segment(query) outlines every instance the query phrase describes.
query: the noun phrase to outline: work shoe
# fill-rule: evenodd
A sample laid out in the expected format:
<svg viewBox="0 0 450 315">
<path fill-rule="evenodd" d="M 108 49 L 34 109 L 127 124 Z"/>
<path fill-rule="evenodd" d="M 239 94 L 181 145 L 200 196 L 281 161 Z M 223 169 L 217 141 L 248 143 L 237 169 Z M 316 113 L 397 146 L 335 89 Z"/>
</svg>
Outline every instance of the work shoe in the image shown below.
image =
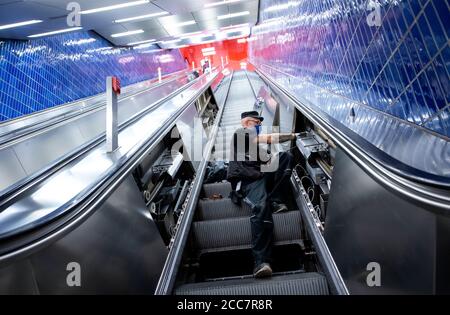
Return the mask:
<svg viewBox="0 0 450 315">
<path fill-rule="evenodd" d="M 255 268 L 254 273 L 253 273 L 255 278 L 259 278 L 270 277 L 272 276 L 272 270 L 269 263 L 262 263 Z"/>
<path fill-rule="evenodd" d="M 286 205 L 284 204 L 273 202 L 272 205 L 272 210 L 273 208 L 272 212 L 275 213 L 285 212 L 289 210 L 288 209 Z"/>
</svg>

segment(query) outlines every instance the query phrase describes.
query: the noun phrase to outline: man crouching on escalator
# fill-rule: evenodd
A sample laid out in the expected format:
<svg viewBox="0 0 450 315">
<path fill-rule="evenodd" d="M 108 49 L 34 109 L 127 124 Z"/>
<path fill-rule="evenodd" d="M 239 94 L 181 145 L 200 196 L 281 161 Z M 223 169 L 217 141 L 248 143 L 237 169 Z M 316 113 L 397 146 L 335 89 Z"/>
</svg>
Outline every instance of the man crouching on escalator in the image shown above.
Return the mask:
<svg viewBox="0 0 450 315">
<path fill-rule="evenodd" d="M 270 157 L 270 152 L 262 148 L 264 144 L 271 144 L 289 141 L 296 138 L 296 134 L 282 134 L 278 133 L 266 134 L 260 134 L 261 124 L 264 119 L 256 111 L 241 113 L 241 123 L 242 127 L 235 131 L 232 139 L 230 161 L 227 173 L 227 179 L 231 182 L 232 188 L 231 199 L 236 203 L 240 203 L 241 199 L 252 208 L 251 222 L 252 244 L 252 251 L 255 261 L 254 278 L 268 277 L 272 276 L 271 261 L 271 251 L 273 236 L 273 224 L 272 213 L 286 211 L 287 207 L 281 201 L 287 200 L 288 182 L 291 172 L 292 155 L 288 152 L 283 152 L 274 157 Z M 276 165 L 275 169 L 270 165 Z"/>
</svg>

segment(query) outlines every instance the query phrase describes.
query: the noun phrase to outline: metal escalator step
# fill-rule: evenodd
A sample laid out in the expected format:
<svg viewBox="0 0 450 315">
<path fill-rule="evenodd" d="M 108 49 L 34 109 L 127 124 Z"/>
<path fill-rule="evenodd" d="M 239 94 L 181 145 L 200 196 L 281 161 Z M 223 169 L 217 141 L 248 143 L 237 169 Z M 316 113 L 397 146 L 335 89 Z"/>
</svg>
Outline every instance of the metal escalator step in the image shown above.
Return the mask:
<svg viewBox="0 0 450 315">
<path fill-rule="evenodd" d="M 241 207 L 234 204 L 229 198 L 214 200 L 200 200 L 198 206 L 200 220 L 216 220 L 237 217 L 249 217 L 251 214 L 251 209 L 247 205 L 243 203 Z"/>
<path fill-rule="evenodd" d="M 275 276 L 265 279 L 240 279 L 206 282 L 187 284 L 182 285 L 175 289 L 175 295 L 328 295 L 329 291 L 326 279 L 323 274 L 313 272 L 289 275 Z"/>
<path fill-rule="evenodd" d="M 193 229 L 194 237 L 197 245 L 200 250 L 224 249 L 231 247 L 251 247 L 251 232 L 250 217 L 238 217 L 236 218 L 230 218 L 214 220 L 193 222 Z M 301 239 L 301 219 L 300 212 L 297 210 L 283 213 L 273 214 L 274 230 L 274 242 L 292 241 Z"/>
<path fill-rule="evenodd" d="M 220 183 L 216 183 L 204 184 L 203 187 L 205 194 L 206 197 L 210 197 L 215 194 L 219 194 L 223 196 L 224 197 L 228 197 L 232 189 L 230 182 L 218 182 Z"/>
</svg>

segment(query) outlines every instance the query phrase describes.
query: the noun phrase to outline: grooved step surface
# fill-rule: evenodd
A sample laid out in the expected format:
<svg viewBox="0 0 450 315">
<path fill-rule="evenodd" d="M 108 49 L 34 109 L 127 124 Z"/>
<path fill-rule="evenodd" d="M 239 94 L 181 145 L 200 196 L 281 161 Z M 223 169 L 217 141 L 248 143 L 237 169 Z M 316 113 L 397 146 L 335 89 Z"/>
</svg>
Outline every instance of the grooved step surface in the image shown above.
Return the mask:
<svg viewBox="0 0 450 315">
<path fill-rule="evenodd" d="M 215 220 L 231 218 L 236 217 L 249 217 L 251 214 L 251 209 L 244 203 L 242 203 L 242 206 L 235 205 L 228 197 L 223 199 L 213 200 L 200 200 L 198 206 L 199 216 L 201 220 Z"/>
<path fill-rule="evenodd" d="M 231 218 L 216 220 L 193 222 L 193 231 L 195 241 L 200 250 L 221 248 L 243 246 L 251 246 L 251 232 L 250 217 L 241 217 L 237 218 Z M 301 240 L 301 219 L 300 212 L 298 210 L 289 212 L 273 214 L 274 230 L 274 242 L 297 240 Z"/>
<path fill-rule="evenodd" d="M 220 194 L 224 197 L 228 197 L 231 191 L 232 191 L 231 184 L 228 182 L 223 182 L 219 183 L 216 183 L 204 184 L 203 187 L 206 197 L 210 197 L 214 194 Z"/>
<path fill-rule="evenodd" d="M 192 284 L 187 284 L 179 286 L 175 291 L 175 295 L 328 295 L 329 291 L 326 279 L 324 275 L 319 273 L 311 272 L 291 275 L 275 276 L 265 279 L 238 279 L 209 282 L 204 282 Z"/>
</svg>

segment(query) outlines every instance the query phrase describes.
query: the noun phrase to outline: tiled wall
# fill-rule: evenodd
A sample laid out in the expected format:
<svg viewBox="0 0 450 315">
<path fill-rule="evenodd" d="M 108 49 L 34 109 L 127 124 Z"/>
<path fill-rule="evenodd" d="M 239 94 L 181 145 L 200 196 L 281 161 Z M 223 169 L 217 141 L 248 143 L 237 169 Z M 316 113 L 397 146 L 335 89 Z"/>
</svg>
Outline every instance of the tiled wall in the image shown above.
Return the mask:
<svg viewBox="0 0 450 315">
<path fill-rule="evenodd" d="M 411 131 L 412 127 L 428 135 L 423 137 L 430 143 L 439 143 L 440 152 L 436 153 L 438 162 L 450 164 L 450 146 L 448 142 L 450 135 L 450 50 L 448 38 L 450 34 L 450 9 L 448 0 L 322 0 L 318 1 L 304 0 L 293 1 L 281 0 L 260 0 L 260 24 L 252 29 L 253 40 L 249 44 L 249 58 L 259 68 L 267 73 L 300 98 L 309 102 L 385 151 L 395 156 L 388 147 L 399 141 L 404 134 L 403 130 Z M 423 166 L 425 162 L 406 161 L 409 157 L 404 156 L 401 160 L 422 169 L 450 176 L 450 165 L 443 171 Z M 371 24 L 378 11 L 370 8 L 370 3 L 379 3 L 379 23 Z M 410 145 L 423 145 L 416 139 L 406 139 Z M 348 119 L 353 107 L 356 117 Z M 409 150 L 402 145 L 404 153 Z"/>
<path fill-rule="evenodd" d="M 121 80 L 122 86 L 157 77 L 157 68 L 161 66 L 163 74 L 181 70 L 187 66 L 178 50 L 164 51 L 155 51 L 157 47 L 140 47 L 136 49 L 120 48 L 114 48 L 105 40 L 91 32 L 76 32 L 25 42 L 0 40 L 0 121 L 6 120 L 100 93 L 105 91 L 105 77 L 116 74 Z"/>
</svg>

